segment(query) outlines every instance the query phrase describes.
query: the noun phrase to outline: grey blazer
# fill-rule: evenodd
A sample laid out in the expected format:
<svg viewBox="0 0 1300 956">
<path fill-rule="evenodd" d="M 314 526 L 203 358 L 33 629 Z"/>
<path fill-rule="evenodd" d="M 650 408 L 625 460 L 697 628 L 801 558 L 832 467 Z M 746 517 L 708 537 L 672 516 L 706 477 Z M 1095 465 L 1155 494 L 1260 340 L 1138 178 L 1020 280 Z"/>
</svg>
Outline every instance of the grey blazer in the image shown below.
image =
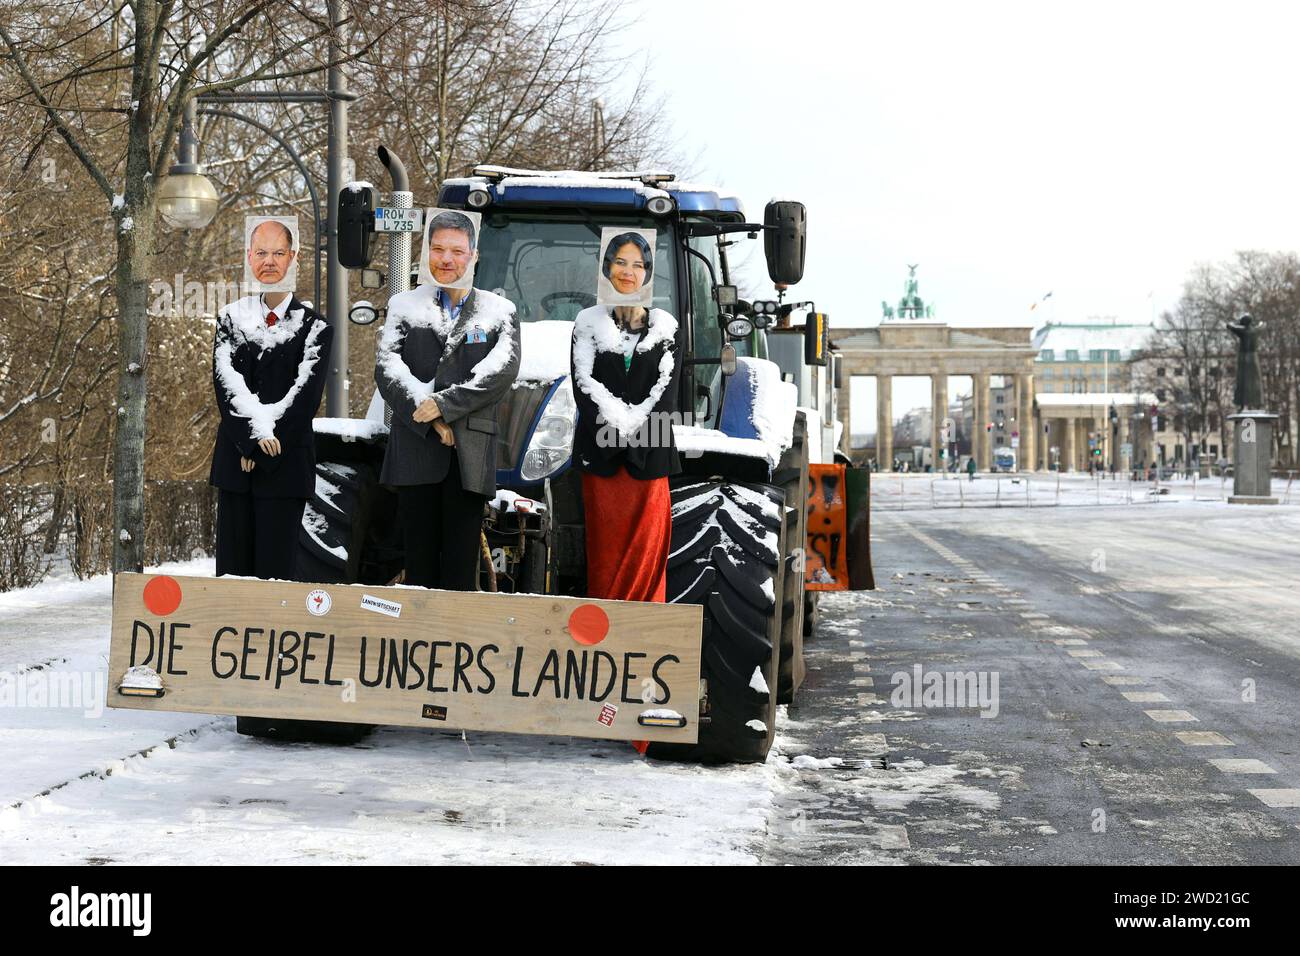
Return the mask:
<svg viewBox="0 0 1300 956">
<path fill-rule="evenodd" d="M 497 405 L 515 381 L 520 361 L 520 333 L 514 305 L 504 297 L 478 289 L 471 290 L 455 323 L 438 305 L 435 285 L 427 284 L 389 299 L 387 319 L 379 340 L 375 372 L 376 385 L 392 412 L 392 424 L 380 478 L 382 484 L 394 486 L 436 483 L 446 478 L 452 451 L 440 441 L 431 423 L 416 423 L 412 417 L 416 407 L 429 397 L 435 399 L 444 419 L 453 430 L 462 488 L 488 496 L 495 494 Z"/>
</svg>

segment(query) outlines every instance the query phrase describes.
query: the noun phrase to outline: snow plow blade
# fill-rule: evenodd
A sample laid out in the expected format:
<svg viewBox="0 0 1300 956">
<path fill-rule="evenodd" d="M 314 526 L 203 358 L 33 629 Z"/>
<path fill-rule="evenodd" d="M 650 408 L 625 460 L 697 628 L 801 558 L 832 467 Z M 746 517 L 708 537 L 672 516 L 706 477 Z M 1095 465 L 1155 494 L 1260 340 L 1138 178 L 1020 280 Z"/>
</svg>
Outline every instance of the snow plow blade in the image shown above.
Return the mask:
<svg viewBox="0 0 1300 956">
<path fill-rule="evenodd" d="M 871 590 L 875 588 L 871 557 L 869 532 L 870 472 L 861 468 L 847 468 L 841 464 L 809 464 L 805 574 L 807 591 Z"/>
<path fill-rule="evenodd" d="M 317 721 L 547 734 L 671 743 L 696 743 L 698 734 L 702 613 L 700 606 L 593 600 L 554 596 L 451 592 L 413 588 L 123 573 L 115 575 L 108 698 L 113 707 Z"/>
</svg>

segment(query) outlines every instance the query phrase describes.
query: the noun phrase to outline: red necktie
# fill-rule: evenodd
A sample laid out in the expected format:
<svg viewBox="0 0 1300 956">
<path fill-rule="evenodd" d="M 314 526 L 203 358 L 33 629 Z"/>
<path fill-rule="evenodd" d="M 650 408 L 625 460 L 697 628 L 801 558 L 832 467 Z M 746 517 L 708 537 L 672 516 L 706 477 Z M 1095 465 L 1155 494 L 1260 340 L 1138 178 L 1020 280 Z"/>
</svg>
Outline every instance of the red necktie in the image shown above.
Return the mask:
<svg viewBox="0 0 1300 956">
<path fill-rule="evenodd" d="M 277 317 L 274 311 L 268 311 L 266 318 L 266 325 L 269 327 L 275 325 L 277 321 Z"/>
</svg>

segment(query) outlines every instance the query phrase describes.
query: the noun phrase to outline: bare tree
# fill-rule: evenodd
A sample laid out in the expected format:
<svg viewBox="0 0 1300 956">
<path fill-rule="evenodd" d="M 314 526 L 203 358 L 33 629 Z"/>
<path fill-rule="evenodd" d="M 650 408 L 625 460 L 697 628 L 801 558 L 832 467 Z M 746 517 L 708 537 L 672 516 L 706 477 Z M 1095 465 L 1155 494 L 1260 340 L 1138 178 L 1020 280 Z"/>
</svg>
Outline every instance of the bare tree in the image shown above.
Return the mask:
<svg viewBox="0 0 1300 956">
<path fill-rule="evenodd" d="M 36 151 L 50 135 L 62 140 L 91 181 L 114 224 L 116 254 L 113 270 L 117 328 L 117 387 L 114 408 L 114 570 L 139 570 L 143 567 L 144 472 L 146 427 L 148 311 L 158 220 L 156 204 L 157 184 L 168 168 L 186 101 L 199 94 L 321 73 L 329 66 L 321 54 L 332 29 L 340 29 L 345 20 L 331 25 L 312 4 L 269 0 L 246 0 L 217 4 L 176 0 L 132 0 L 122 5 L 102 2 L 42 4 L 38 9 L 10 2 L 0 13 L 0 38 L 6 54 L 2 65 L 19 90 L 8 102 L 33 112 L 42 121 L 31 148 Z"/>
</svg>

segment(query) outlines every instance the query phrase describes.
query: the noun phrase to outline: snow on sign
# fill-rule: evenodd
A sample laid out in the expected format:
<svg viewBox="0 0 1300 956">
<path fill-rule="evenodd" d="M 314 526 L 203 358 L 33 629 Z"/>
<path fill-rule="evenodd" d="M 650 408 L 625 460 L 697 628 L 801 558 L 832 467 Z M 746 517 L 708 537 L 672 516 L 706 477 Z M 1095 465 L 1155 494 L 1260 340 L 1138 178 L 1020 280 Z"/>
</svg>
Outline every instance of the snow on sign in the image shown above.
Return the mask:
<svg viewBox="0 0 1300 956">
<path fill-rule="evenodd" d="M 702 614 L 700 606 L 589 600 L 554 596 L 448 592 L 424 589 L 122 573 L 115 576 L 109 679 L 109 706 L 140 709 L 691 743 L 697 740 Z M 640 722 L 639 714 L 668 706 L 684 717 L 684 727 Z M 401 613 L 374 613 L 376 602 Z"/>
</svg>

